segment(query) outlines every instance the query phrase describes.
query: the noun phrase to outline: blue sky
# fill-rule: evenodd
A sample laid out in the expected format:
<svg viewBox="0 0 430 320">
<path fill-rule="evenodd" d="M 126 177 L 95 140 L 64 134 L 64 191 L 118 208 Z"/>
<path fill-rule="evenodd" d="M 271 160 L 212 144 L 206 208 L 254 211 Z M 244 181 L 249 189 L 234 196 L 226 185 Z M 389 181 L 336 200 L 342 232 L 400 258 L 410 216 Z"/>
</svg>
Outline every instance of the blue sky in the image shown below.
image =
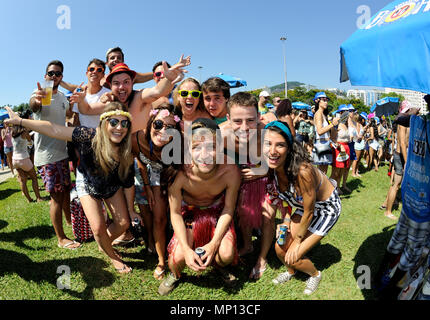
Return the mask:
<svg viewBox="0 0 430 320">
<path fill-rule="evenodd" d="M 56 58 L 65 64 L 64 80 L 78 84 L 86 80 L 85 72 L 88 62 L 93 58 L 105 59 L 105 52 L 109 47 L 119 46 L 124 50 L 126 63 L 133 69 L 140 72 L 149 72 L 156 61 L 166 60 L 173 65 L 183 53 L 192 57 L 188 75 L 203 81 L 221 72 L 242 78 L 248 82 L 247 90 L 284 83 L 283 47 L 280 37 L 287 36 L 286 47 L 287 75 L 288 81 L 298 81 L 324 88 L 336 87 L 348 90 L 349 84 L 339 84 L 339 47 L 357 28 L 357 22 L 364 12 L 356 13 L 359 6 L 367 6 L 372 16 L 391 0 L 301 0 L 268 0 L 264 1 L 224 0 L 213 1 L 203 0 L 162 1 L 130 0 L 117 1 L 49 0 L 39 1 L 3 0 L 0 15 L 2 49 L 0 53 L 3 75 L 0 80 L 0 105 L 27 102 L 38 81 L 42 81 L 47 63 Z M 57 13 L 57 9 L 63 5 L 70 9 L 70 29 L 59 29 L 56 21 L 64 22 L 64 11 Z M 142 88 L 154 85 L 153 81 L 134 87 Z"/>
</svg>

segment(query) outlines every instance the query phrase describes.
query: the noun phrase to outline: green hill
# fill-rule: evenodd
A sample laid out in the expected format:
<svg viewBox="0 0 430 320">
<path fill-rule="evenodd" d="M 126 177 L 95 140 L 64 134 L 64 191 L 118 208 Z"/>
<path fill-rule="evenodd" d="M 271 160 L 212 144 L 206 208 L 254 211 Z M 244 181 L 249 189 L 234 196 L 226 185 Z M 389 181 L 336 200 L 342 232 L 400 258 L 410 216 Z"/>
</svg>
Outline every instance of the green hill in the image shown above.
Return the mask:
<svg viewBox="0 0 430 320">
<path fill-rule="evenodd" d="M 294 81 L 290 81 L 292 82 L 287 82 L 288 91 L 289 90 L 290 90 L 305 84 L 300 82 Z M 285 83 L 283 83 L 281 84 L 270 87 L 271 90 L 273 91 L 271 92 L 284 91 L 285 87 Z"/>
</svg>

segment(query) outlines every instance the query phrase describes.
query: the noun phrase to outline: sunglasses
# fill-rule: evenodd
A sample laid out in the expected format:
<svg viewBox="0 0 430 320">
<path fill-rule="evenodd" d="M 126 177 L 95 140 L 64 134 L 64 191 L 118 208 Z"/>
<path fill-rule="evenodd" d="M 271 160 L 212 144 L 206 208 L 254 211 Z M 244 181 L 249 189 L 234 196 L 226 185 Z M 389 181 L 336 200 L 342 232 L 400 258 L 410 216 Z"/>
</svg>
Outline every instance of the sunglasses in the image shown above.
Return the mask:
<svg viewBox="0 0 430 320">
<path fill-rule="evenodd" d="M 323 98 L 325 97 L 319 99 L 322 101 L 328 101 L 328 98 Z"/>
<path fill-rule="evenodd" d="M 191 95 L 191 97 L 195 98 L 199 98 L 201 94 L 201 91 L 195 90 L 179 90 L 178 93 L 179 93 L 181 97 L 187 97 Z"/>
<path fill-rule="evenodd" d="M 103 68 L 99 67 L 97 68 L 93 67 L 89 67 L 87 70 L 87 71 L 91 72 L 98 71 L 96 72 L 101 73 L 105 71 Z"/>
<path fill-rule="evenodd" d="M 169 125 L 165 124 L 162 120 L 155 120 L 152 125 L 153 125 L 154 130 L 160 131 L 162 128 L 169 129 L 174 129 L 176 128 L 175 125 Z"/>
<path fill-rule="evenodd" d="M 118 123 L 121 123 L 121 127 L 124 128 L 129 128 L 131 123 L 130 122 L 127 118 L 127 120 L 121 120 L 121 121 L 115 118 L 110 118 L 108 121 L 109 125 L 114 128 L 117 127 Z"/>
<path fill-rule="evenodd" d="M 162 76 L 163 74 L 164 76 L 164 72 L 160 71 L 162 72 L 155 72 L 154 75 L 153 73 L 154 77 L 158 78 Z"/>
<path fill-rule="evenodd" d="M 47 74 L 49 77 L 53 77 L 55 75 L 57 77 L 58 77 L 62 76 L 62 72 L 60 71 L 48 71 Z"/>
</svg>

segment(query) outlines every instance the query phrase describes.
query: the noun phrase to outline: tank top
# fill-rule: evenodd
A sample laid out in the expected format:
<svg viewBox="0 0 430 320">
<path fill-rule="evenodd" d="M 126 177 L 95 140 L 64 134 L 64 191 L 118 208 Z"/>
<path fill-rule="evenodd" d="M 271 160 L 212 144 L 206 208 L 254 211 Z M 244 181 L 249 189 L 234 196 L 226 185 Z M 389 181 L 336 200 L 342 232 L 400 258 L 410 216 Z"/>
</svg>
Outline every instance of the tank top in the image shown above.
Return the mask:
<svg viewBox="0 0 430 320">
<path fill-rule="evenodd" d="M 346 143 L 350 142 L 350 137 L 349 130 L 339 129 L 338 132 L 338 142 Z"/>
<path fill-rule="evenodd" d="M 315 140 L 318 141 L 322 139 L 325 140 L 329 140 L 330 138 L 330 137 L 329 131 L 321 135 L 319 135 L 315 126 Z M 328 122 L 324 116 L 323 117 L 323 128 L 329 125 Z"/>
<path fill-rule="evenodd" d="M 12 137 L 10 132 L 8 131 L 7 130 L 5 135 L 4 142 L 4 146 L 5 148 L 9 148 L 13 146 L 12 141 Z"/>
<path fill-rule="evenodd" d="M 29 158 L 28 150 L 27 148 L 28 144 L 27 140 L 21 137 L 21 135 L 15 138 L 12 138 L 13 150 L 13 154 L 12 159 L 18 160 L 22 160 L 28 158 Z"/>
</svg>

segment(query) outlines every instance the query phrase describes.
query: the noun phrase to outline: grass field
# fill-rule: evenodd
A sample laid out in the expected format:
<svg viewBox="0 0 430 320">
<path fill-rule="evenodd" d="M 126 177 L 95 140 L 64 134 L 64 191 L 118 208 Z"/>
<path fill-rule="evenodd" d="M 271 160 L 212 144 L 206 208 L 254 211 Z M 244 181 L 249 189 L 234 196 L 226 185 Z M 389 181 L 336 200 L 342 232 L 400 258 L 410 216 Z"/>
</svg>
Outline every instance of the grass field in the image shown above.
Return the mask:
<svg viewBox="0 0 430 320">
<path fill-rule="evenodd" d="M 118 275 L 104 254 L 100 253 L 95 242 L 86 243 L 77 250 L 67 250 L 58 248 L 56 238 L 49 217 L 49 202 L 27 204 L 15 178 L 0 183 L 0 299 L 69 300 L 77 299 L 118 300 L 141 299 L 155 300 L 159 299 L 230 300 L 374 300 L 374 291 L 370 289 L 360 289 L 356 283 L 362 273 L 359 266 L 368 266 L 372 272 L 377 268 L 395 226 L 396 222 L 385 217 L 379 207 L 385 199 L 389 184 L 387 173 L 387 166 L 382 166 L 378 172 L 371 171 L 363 174 L 361 180 L 349 177 L 348 185 L 353 192 L 342 197 L 342 212 L 338 222 L 323 241 L 311 251 L 308 255 L 324 276 L 317 291 L 311 296 L 302 295 L 307 277 L 301 273 L 291 281 L 275 287 L 271 281 L 278 273 L 286 271 L 271 248 L 269 255 L 269 266 L 261 279 L 255 282 L 248 281 L 248 275 L 255 262 L 256 254 L 249 257 L 231 270 L 240 279 L 234 288 L 225 288 L 216 273 L 210 270 L 202 274 L 198 275 L 186 269 L 183 277 L 177 288 L 168 296 L 160 297 L 157 292 L 159 282 L 151 276 L 157 262 L 155 257 L 148 254 L 143 247 L 120 249 L 126 263 L 133 267 L 133 273 L 126 275 Z M 70 288 L 63 289 L 56 283 L 64 277 L 64 269 L 70 272 Z M 66 234 L 73 239 L 72 228 L 64 223 Z M 393 213 L 399 217 L 400 208 Z M 35 198 L 29 183 L 30 195 Z M 42 191 L 42 196 L 47 196 L 46 192 Z"/>
</svg>

